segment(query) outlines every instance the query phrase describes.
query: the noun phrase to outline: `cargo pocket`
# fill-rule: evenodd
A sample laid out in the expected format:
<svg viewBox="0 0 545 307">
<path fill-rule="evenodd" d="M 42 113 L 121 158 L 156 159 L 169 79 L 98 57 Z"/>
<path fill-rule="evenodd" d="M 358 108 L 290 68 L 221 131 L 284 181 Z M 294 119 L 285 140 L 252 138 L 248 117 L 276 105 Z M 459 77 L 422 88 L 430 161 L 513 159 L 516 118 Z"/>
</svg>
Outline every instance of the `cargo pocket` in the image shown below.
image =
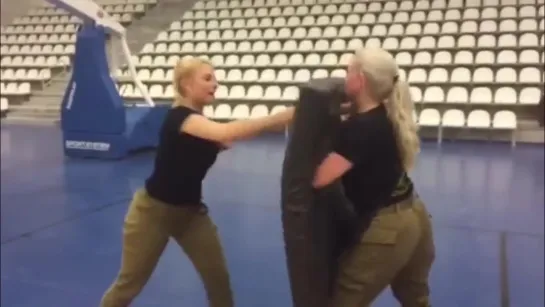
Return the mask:
<svg viewBox="0 0 545 307">
<path fill-rule="evenodd" d="M 348 253 L 343 257 L 340 264 L 341 268 L 339 276 L 339 285 L 343 288 L 349 291 L 362 291 L 368 287 L 374 288 L 382 285 L 389 279 L 392 268 L 391 263 L 395 253 L 396 245 L 398 241 L 398 230 L 394 229 L 375 227 L 372 225 L 364 234 L 357 245 Z"/>
<path fill-rule="evenodd" d="M 391 253 L 393 249 L 397 242 L 398 236 L 398 230 L 394 229 L 385 228 L 379 227 L 373 227 L 373 224 L 363 235 L 361 238 L 359 247 L 357 248 L 361 250 L 362 257 L 368 258 L 362 262 L 380 262 L 389 256 L 384 253 Z"/>
</svg>

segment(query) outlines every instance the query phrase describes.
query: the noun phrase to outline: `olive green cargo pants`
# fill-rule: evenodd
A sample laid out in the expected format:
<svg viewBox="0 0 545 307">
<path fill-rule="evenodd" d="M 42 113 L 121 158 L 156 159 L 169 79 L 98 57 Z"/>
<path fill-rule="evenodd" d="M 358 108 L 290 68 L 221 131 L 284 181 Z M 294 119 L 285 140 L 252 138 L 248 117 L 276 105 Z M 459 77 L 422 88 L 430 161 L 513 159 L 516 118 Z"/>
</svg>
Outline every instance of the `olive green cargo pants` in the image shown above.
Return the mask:
<svg viewBox="0 0 545 307">
<path fill-rule="evenodd" d="M 208 296 L 210 307 L 233 307 L 234 305 L 228 272 L 216 227 L 204 209 L 185 207 L 177 207 L 162 203 L 150 197 L 145 190 L 139 190 L 135 194 L 125 219 L 123 234 L 123 247 L 121 268 L 116 280 L 107 291 L 102 300 L 101 307 L 128 307 L 132 301 L 141 291 L 151 276 L 170 237 L 174 238 L 188 256 L 193 263 L 203 282 Z"/>
<path fill-rule="evenodd" d="M 394 295 L 403 307 L 430 307 L 428 278 L 435 255 L 431 221 L 425 206 L 419 198 L 415 197 L 401 203 L 380 210 L 368 229 L 362 236 L 358 244 L 339 258 L 339 274 L 335 283 L 331 307 L 368 307 L 386 287 L 391 286 Z"/>
</svg>

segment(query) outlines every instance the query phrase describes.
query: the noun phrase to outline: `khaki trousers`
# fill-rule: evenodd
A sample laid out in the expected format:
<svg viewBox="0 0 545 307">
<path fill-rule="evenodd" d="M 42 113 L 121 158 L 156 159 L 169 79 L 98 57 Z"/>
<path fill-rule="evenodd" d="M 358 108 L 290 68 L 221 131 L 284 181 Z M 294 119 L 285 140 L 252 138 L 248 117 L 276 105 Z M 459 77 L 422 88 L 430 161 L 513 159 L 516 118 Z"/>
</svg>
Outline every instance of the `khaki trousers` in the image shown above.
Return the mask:
<svg viewBox="0 0 545 307">
<path fill-rule="evenodd" d="M 208 298 L 210 307 L 233 307 L 234 305 L 230 282 L 225 260 L 216 227 L 208 215 L 205 208 L 179 207 L 169 205 L 151 198 L 144 189 L 136 192 L 125 219 L 123 234 L 123 245 L 121 269 L 116 279 L 104 296 L 101 303 L 101 307 L 128 307 L 133 300 L 141 291 L 149 279 L 155 268 L 162 253 L 171 237 L 175 240 L 191 260 L 199 274 L 204 284 Z"/>
<path fill-rule="evenodd" d="M 394 295 L 403 307 L 431 307 L 429 299 L 430 292 L 428 280 L 435 254 L 431 221 L 425 206 L 418 197 L 400 203 L 380 210 L 368 229 L 362 236 L 358 244 L 339 258 L 339 273 L 335 285 L 331 305 L 333 307 L 368 307 L 386 287 L 391 286 Z"/>
</svg>

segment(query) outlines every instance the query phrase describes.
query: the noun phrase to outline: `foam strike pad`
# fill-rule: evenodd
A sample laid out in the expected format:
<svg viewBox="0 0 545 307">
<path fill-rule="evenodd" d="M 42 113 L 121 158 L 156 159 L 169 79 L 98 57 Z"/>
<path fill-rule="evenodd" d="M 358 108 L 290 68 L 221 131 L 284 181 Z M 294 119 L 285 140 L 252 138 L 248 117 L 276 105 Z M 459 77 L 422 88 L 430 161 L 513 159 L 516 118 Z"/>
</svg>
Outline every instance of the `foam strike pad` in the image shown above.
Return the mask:
<svg viewBox="0 0 545 307">
<path fill-rule="evenodd" d="M 294 307 L 327 307 L 330 287 L 336 273 L 335 261 L 340 249 L 339 235 L 341 230 L 339 226 L 343 219 L 353 220 L 353 209 L 347 201 L 339 181 L 323 189 L 315 190 L 312 186 L 312 181 L 316 168 L 330 150 L 332 139 L 336 132 L 340 123 L 340 105 L 346 101 L 343 91 L 344 79 L 327 78 L 312 80 L 300 88 L 300 100 L 296 107 L 296 113 L 292 126 L 283 164 L 282 183 L 282 216 L 288 268 Z"/>
</svg>

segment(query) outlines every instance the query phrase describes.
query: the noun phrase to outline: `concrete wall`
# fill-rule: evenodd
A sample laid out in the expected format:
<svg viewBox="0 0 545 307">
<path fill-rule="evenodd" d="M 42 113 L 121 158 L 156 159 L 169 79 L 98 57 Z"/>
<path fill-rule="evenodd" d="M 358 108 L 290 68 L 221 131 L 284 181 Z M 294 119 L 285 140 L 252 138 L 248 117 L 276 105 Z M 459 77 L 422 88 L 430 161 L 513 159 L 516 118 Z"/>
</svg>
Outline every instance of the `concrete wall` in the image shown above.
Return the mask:
<svg viewBox="0 0 545 307">
<path fill-rule="evenodd" d="M 32 8 L 44 4 L 45 0 L 0 0 L 1 2 L 0 17 L 0 21 L 2 25 L 6 25 L 11 23 L 15 17 L 19 17 L 24 15 Z"/>
</svg>

